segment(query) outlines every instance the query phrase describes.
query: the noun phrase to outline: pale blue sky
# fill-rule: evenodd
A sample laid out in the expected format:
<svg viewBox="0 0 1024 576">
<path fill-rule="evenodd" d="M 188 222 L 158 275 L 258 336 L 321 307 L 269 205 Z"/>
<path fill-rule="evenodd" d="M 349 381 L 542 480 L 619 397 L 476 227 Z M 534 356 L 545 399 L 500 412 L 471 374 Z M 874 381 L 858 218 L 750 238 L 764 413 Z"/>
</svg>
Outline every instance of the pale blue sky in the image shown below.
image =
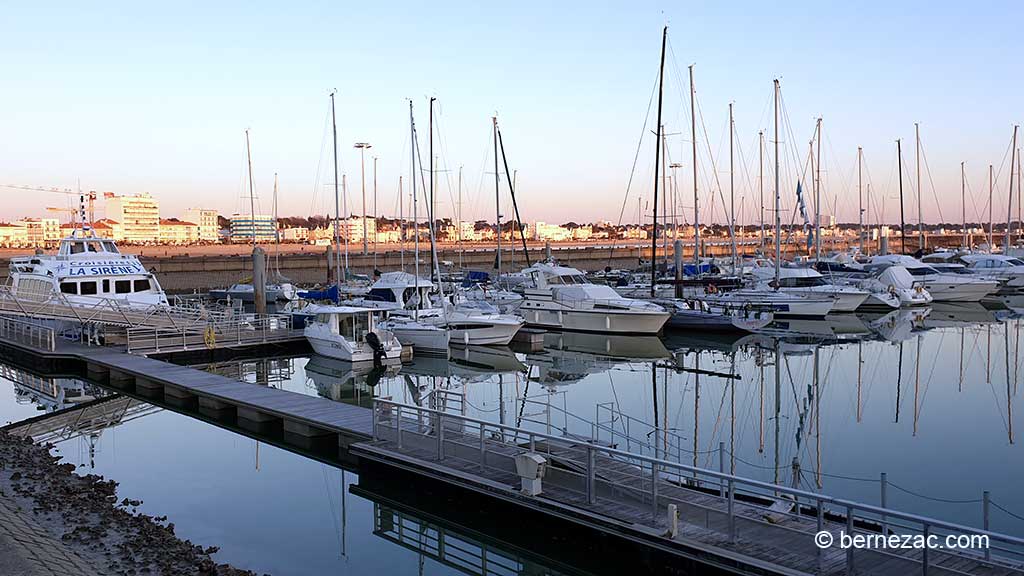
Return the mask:
<svg viewBox="0 0 1024 576">
<path fill-rule="evenodd" d="M 72 187 L 127 193 L 148 191 L 159 198 L 168 217 L 196 204 L 230 213 L 241 206 L 245 127 L 252 130 L 255 179 L 262 206 L 268 209 L 274 171 L 280 174 L 282 215 L 324 213 L 330 204 L 325 190 L 314 200 L 315 175 L 321 162 L 321 183 L 329 180 L 329 147 L 321 157 L 329 89 L 338 88 L 339 148 L 352 191 L 358 192 L 359 163 L 353 142 L 369 141 L 379 159 L 380 212 L 394 215 L 398 174 L 408 172 L 407 97 L 415 100 L 422 145 L 426 142 L 426 96 L 438 96 L 446 167 L 465 166 L 465 218 L 493 218 L 493 179 L 489 149 L 490 116 L 497 110 L 511 169 L 518 170 L 521 210 L 526 221 L 617 220 L 656 72 L 661 26 L 668 22 L 671 48 L 666 68 L 665 131 L 687 133 L 670 139 L 671 158 L 686 164 L 678 173 L 687 211 L 692 204 L 686 66 L 695 62 L 698 97 L 724 192 L 728 196 L 726 110 L 734 101 L 738 138 L 752 178 L 756 177 L 756 130 L 770 128 L 771 80 L 780 77 L 795 146 L 804 154 L 818 114 L 825 118 L 826 201 L 838 203 L 840 220 L 856 219 L 856 190 L 850 181 L 857 145 L 863 145 L 877 203 L 887 220 L 897 220 L 894 140 L 901 137 L 908 166 L 907 220 L 917 220 L 912 195 L 914 121 L 919 123 L 936 193 L 925 183 L 925 220 L 938 218 L 937 194 L 946 220 L 959 220 L 959 161 L 966 160 L 977 207 L 969 203 L 968 217 L 984 212 L 987 164 L 1004 162 L 1013 125 L 1024 117 L 1022 66 L 1024 5 L 1018 2 L 944 3 L 931 2 L 791 3 L 781 9 L 769 2 L 387 3 L 5 3 L 0 49 L 0 184 Z M 42 214 L 44 206 L 64 206 L 61 196 L 1 190 L 0 219 Z M 645 140 L 625 220 L 635 220 L 637 195 L 650 196 L 653 152 Z M 736 181 L 742 221 L 753 219 L 756 183 L 740 171 Z M 711 161 L 699 127 L 702 209 L 711 213 Z M 997 181 L 996 219 L 1005 218 L 1006 166 Z M 451 213 L 451 198 L 444 187 L 439 214 Z M 722 221 L 721 199 L 715 199 L 715 220 Z M 792 204 L 792 185 L 785 185 L 786 204 Z"/>
</svg>

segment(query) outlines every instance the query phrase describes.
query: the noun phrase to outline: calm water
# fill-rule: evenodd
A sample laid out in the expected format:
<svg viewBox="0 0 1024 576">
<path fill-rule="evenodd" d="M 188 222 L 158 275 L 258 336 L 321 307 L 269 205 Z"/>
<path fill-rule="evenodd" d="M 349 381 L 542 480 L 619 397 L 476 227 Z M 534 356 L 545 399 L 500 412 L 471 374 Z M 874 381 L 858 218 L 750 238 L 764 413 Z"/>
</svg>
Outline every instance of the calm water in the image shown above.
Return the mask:
<svg viewBox="0 0 1024 576">
<path fill-rule="evenodd" d="M 670 335 L 665 338 L 619 338 L 574 334 L 548 334 L 543 351 L 529 353 L 483 348 L 455 351 L 453 361 L 421 360 L 374 379 L 346 364 L 319 357 L 233 361 L 204 367 L 242 380 L 368 406 L 374 395 L 440 407 L 479 418 L 552 433 L 592 434 L 626 448 L 715 469 L 721 465 L 738 474 L 877 504 L 880 472 L 887 472 L 889 506 L 971 525 L 981 525 L 981 491 L 990 490 L 993 502 L 1024 517 L 1024 496 L 1016 488 L 1024 479 L 1024 464 L 1016 436 L 1022 425 L 1019 392 L 1021 322 L 1011 310 L 988 310 L 979 306 L 938 306 L 926 311 L 903 311 L 884 316 L 844 316 L 824 321 L 778 323 L 765 333 L 740 337 Z M 222 547 L 217 559 L 273 574 L 385 571 L 389 573 L 450 573 L 453 568 L 375 534 L 375 505 L 343 488 L 359 479 L 354 475 L 168 411 L 140 408 L 139 415 L 94 437 L 73 438 L 57 444 L 64 455 L 120 482 L 121 495 L 144 499 L 146 513 L 169 516 L 182 536 Z M 49 395 L 26 392 L 25 377 L 5 369 L 0 382 L 0 423 L 39 414 L 35 403 L 56 405 Z M 1024 536 L 1024 522 L 993 508 L 992 529 Z"/>
</svg>

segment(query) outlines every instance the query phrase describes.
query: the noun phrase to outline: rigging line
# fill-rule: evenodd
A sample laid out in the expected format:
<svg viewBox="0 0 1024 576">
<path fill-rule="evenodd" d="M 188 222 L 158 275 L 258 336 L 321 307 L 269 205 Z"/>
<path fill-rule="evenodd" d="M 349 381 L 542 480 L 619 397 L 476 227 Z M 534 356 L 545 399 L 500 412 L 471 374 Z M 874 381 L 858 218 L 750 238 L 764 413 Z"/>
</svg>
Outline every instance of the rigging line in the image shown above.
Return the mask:
<svg viewBox="0 0 1024 576">
<path fill-rule="evenodd" d="M 920 149 L 925 169 L 934 199 L 938 210 L 940 222 L 945 222 L 945 219 L 942 213 L 942 203 L 938 200 L 937 192 L 925 151 L 923 144 Z"/>
<path fill-rule="evenodd" d="M 970 504 L 981 503 L 983 499 L 963 499 L 965 500 L 941 498 L 929 496 L 906 489 L 890 481 L 887 481 L 887 485 L 907 494 L 923 499 L 942 503 L 953 504 Z"/>
<path fill-rule="evenodd" d="M 711 165 L 711 173 L 713 174 L 715 187 L 721 200 L 724 209 L 726 204 L 719 178 L 717 165 L 711 149 L 710 138 L 708 134 L 704 117 L 699 98 L 695 97 L 695 103 L 700 122 L 701 128 L 704 136 L 705 144 Z M 710 212 L 712 223 L 714 216 L 714 189 L 712 189 L 712 204 Z M 733 236 L 733 231 L 731 222 L 728 227 L 731 239 Z"/>
<path fill-rule="evenodd" d="M 312 196 L 309 214 L 311 216 L 316 215 L 318 196 L 322 193 L 320 181 L 322 162 L 326 146 L 330 114 L 330 108 L 328 104 L 325 114 L 324 125 L 321 142 L 320 151 L 317 162 L 317 167 L 314 174 Z"/>
<path fill-rule="evenodd" d="M 1024 517 L 1012 512 L 1009 510 L 1003 507 L 994 501 L 990 499 L 989 502 L 991 505 L 997 508 L 1007 514 L 1019 520 L 1024 521 Z"/>
<path fill-rule="evenodd" d="M 647 124 L 650 118 L 650 112 L 657 89 L 660 75 L 660 70 L 654 79 L 652 90 L 639 139 L 637 145 L 624 196 L 617 223 L 617 226 L 621 226 L 625 211 L 629 200 L 629 196 L 643 142 L 647 129 Z M 607 265 L 610 267 L 616 245 L 615 239 L 612 239 Z"/>
</svg>

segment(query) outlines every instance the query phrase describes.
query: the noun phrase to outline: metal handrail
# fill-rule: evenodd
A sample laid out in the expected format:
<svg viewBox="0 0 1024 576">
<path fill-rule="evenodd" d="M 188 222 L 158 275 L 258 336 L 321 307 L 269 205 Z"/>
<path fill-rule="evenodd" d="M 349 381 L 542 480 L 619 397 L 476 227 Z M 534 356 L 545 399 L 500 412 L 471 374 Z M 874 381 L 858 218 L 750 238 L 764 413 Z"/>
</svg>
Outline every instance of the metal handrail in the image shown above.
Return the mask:
<svg viewBox="0 0 1024 576">
<path fill-rule="evenodd" d="M 28 321 L 2 316 L 0 320 L 0 337 L 37 347 L 50 352 L 54 351 L 56 342 L 55 332 L 53 328 Z"/>
<path fill-rule="evenodd" d="M 795 504 L 805 501 L 817 503 L 819 530 L 823 521 L 825 504 L 843 510 L 847 517 L 846 529 L 850 532 L 854 531 L 856 512 L 863 519 L 873 523 L 890 523 L 894 520 L 903 520 L 916 526 L 902 526 L 928 534 L 937 529 L 953 533 L 983 536 L 1021 549 L 998 548 L 1009 554 L 1024 557 L 1024 538 L 1017 537 L 884 507 L 872 505 L 742 477 L 731 474 L 651 457 L 588 443 L 585 449 L 587 453 L 588 500 L 592 502 L 594 477 L 592 462 L 594 453 L 598 452 L 648 465 L 654 479 L 666 471 L 676 471 L 678 477 L 701 475 L 718 481 L 723 498 L 727 493 L 731 510 L 737 486 L 754 488 L 753 494 L 762 496 L 766 494 L 785 495 Z M 401 413 L 416 414 L 416 418 L 433 417 L 439 422 L 446 420 L 472 424 L 480 427 L 481 451 L 484 450 L 484 429 L 489 428 L 512 433 L 517 437 L 528 437 L 532 451 L 538 439 L 565 444 L 566 438 L 523 429 L 512 426 L 402 403 L 375 397 L 373 411 L 373 437 L 380 440 L 378 414 L 383 407 L 393 407 L 399 414 L 397 429 L 401 428 Z M 969 556 L 980 561 L 988 561 L 988 557 L 966 551 L 943 550 L 943 553 Z M 439 454 L 443 456 L 444 425 L 437 425 L 435 429 L 439 434 Z M 656 482 L 650 482 L 657 503 Z"/>
</svg>

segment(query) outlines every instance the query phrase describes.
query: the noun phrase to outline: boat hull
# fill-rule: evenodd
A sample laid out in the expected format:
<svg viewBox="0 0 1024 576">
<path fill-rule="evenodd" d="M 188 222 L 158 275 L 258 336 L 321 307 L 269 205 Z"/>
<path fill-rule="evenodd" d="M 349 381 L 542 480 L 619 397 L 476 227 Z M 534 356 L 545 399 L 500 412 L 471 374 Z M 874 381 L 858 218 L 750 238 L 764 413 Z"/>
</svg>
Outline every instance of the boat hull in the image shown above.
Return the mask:
<svg viewBox="0 0 1024 576">
<path fill-rule="evenodd" d="M 628 313 L 619 313 L 597 310 L 556 310 L 524 307 L 519 310 L 530 326 L 585 332 L 613 334 L 657 334 L 668 321 L 670 314 L 666 311 L 659 312 L 649 311 L 632 311 Z"/>
</svg>

